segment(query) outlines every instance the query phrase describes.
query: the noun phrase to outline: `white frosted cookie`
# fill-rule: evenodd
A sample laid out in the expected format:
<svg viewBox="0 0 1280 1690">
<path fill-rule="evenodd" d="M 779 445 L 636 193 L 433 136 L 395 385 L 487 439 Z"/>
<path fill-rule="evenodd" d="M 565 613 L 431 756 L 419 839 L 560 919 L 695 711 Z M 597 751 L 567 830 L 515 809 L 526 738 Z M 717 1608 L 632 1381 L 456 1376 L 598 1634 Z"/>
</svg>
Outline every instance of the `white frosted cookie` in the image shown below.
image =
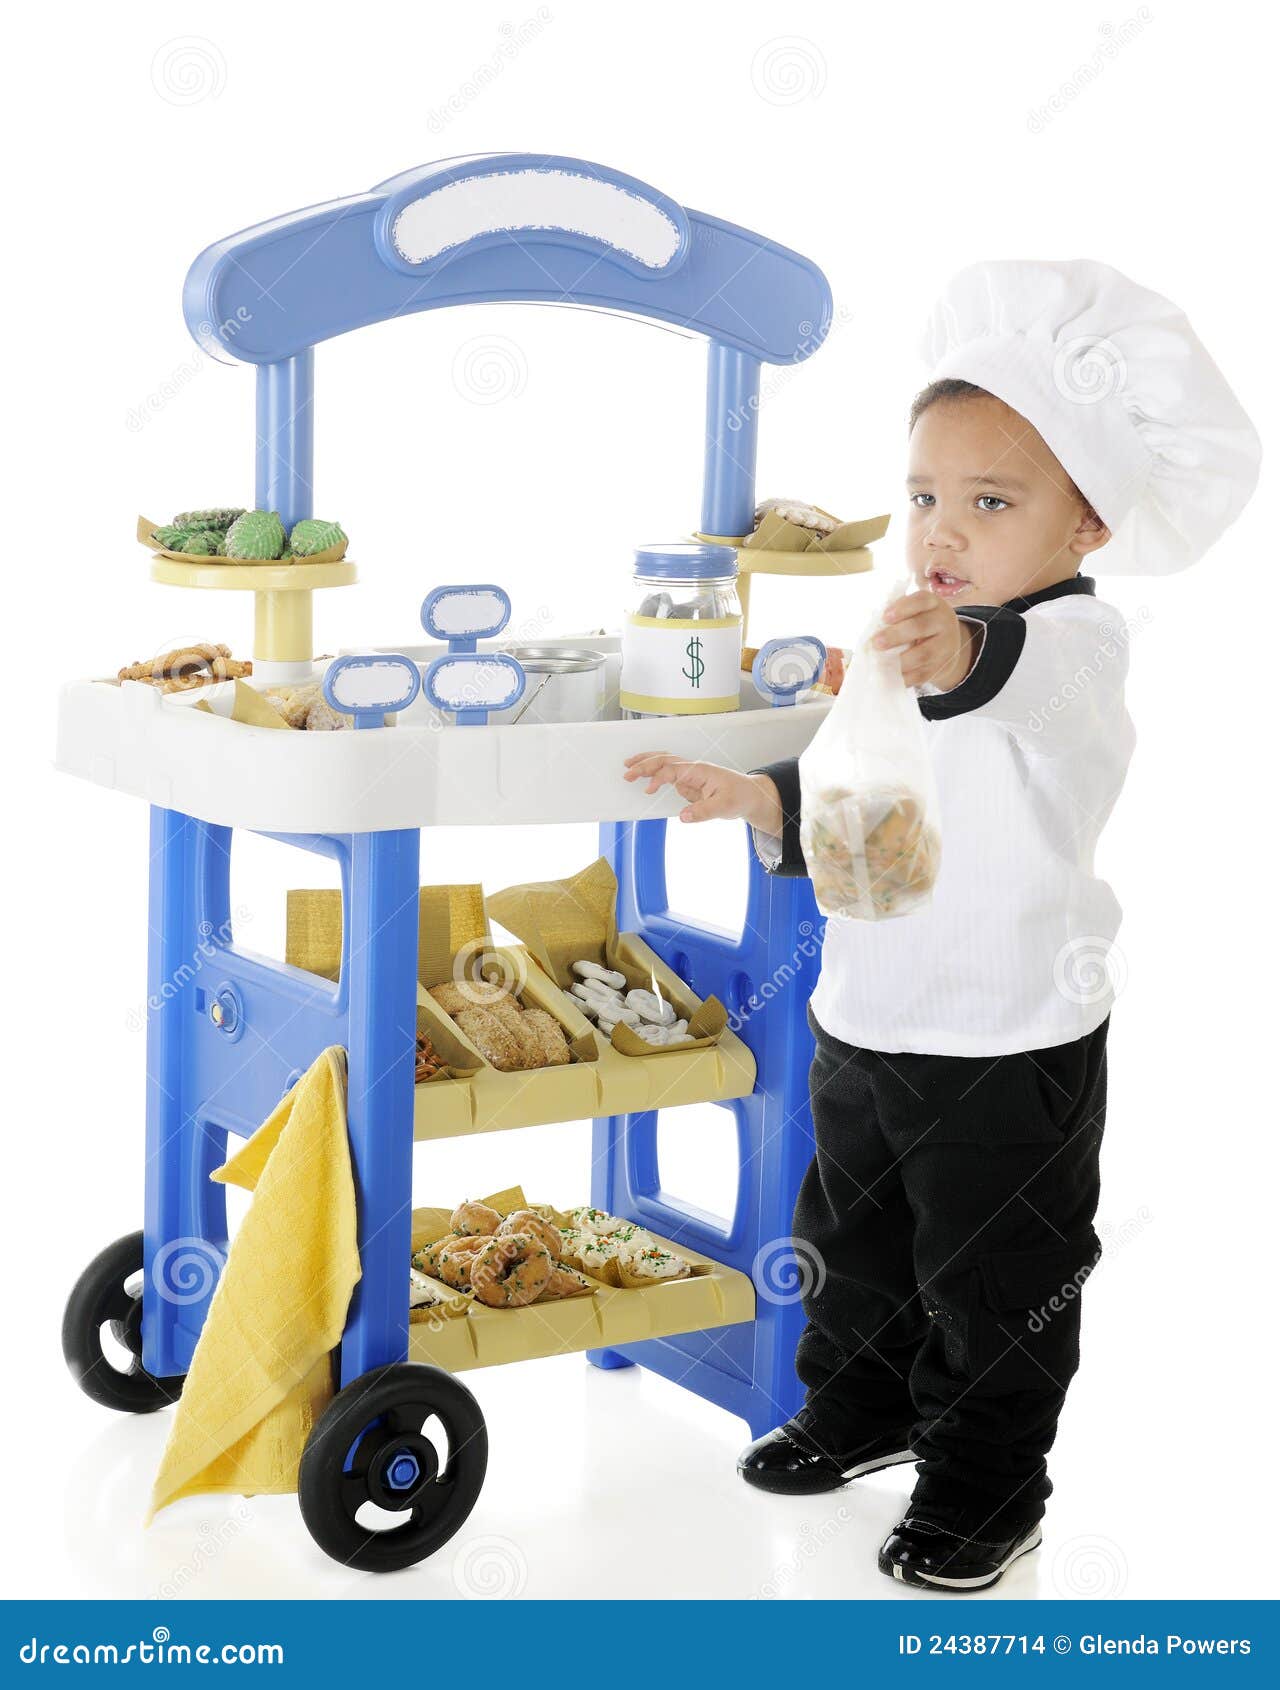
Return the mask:
<svg viewBox="0 0 1280 1690">
<path fill-rule="evenodd" d="M 409 1291 L 409 1308 L 426 1307 L 448 1302 L 451 1295 L 446 1287 L 411 1267 L 409 1271 L 410 1280 Z"/>
<path fill-rule="evenodd" d="M 822 535 L 829 535 L 840 525 L 837 521 L 810 504 L 794 499 L 778 498 L 761 501 L 754 514 L 757 527 L 765 514 L 775 514 L 783 520 Z"/>
<path fill-rule="evenodd" d="M 656 1245 L 618 1259 L 617 1268 L 622 1285 L 633 1288 L 686 1278 L 692 1273 L 689 1261 Z"/>
<path fill-rule="evenodd" d="M 620 1245 L 612 1236 L 598 1235 L 584 1240 L 578 1259 L 583 1272 L 609 1283 L 617 1283 L 617 1266 L 620 1253 Z"/>
<path fill-rule="evenodd" d="M 637 988 L 627 992 L 624 1002 L 626 1007 L 634 1011 L 645 1021 L 661 1026 L 669 1026 L 677 1020 L 676 1010 L 670 1002 L 651 991 Z"/>
<path fill-rule="evenodd" d="M 624 1223 L 607 1236 L 617 1245 L 620 1256 L 627 1258 L 641 1251 L 656 1247 L 656 1241 L 651 1233 L 639 1225 L 632 1223 Z"/>
<path fill-rule="evenodd" d="M 625 1223 L 619 1218 L 587 1204 L 567 1211 L 571 1225 L 587 1235 L 607 1234 Z"/>
<path fill-rule="evenodd" d="M 572 963 L 572 971 L 584 982 L 595 982 L 620 992 L 626 986 L 626 976 L 620 972 L 608 969 L 590 960 L 583 960 Z"/>
</svg>

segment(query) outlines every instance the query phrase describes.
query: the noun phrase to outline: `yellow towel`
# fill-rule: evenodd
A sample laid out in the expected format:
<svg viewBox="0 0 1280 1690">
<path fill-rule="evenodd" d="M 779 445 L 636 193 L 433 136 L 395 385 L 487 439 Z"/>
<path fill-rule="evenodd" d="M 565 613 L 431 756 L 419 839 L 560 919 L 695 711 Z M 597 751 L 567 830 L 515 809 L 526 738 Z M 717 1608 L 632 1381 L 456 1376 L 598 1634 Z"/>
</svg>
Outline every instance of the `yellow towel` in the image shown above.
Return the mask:
<svg viewBox="0 0 1280 1690">
<path fill-rule="evenodd" d="M 148 1523 L 158 1510 L 183 1496 L 211 1492 L 247 1495 L 296 1491 L 299 1460 L 310 1429 L 332 1395 L 330 1352 L 341 1340 L 351 1293 L 360 1276 L 355 1197 L 346 1128 L 345 1051 L 331 1046 L 317 1060 L 261 1127 L 212 1177 L 254 1191 L 254 1201 L 235 1238 L 196 1349 L 155 1483 Z"/>
</svg>

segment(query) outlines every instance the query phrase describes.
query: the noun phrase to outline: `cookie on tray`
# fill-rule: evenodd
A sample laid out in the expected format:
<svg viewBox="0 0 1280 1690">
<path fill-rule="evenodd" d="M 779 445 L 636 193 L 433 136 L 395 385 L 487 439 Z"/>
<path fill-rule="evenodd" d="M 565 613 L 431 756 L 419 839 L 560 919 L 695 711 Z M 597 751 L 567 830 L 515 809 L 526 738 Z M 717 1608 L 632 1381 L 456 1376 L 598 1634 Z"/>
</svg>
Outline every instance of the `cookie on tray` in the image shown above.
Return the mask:
<svg viewBox="0 0 1280 1690">
<path fill-rule="evenodd" d="M 458 1026 L 468 1037 L 487 1062 L 500 1071 L 508 1072 L 520 1069 L 523 1065 L 520 1046 L 508 1026 L 496 1015 L 484 1008 L 469 1007 L 458 1012 L 454 1017 Z"/>
<path fill-rule="evenodd" d="M 546 1287 L 535 1300 L 539 1303 L 594 1294 L 595 1287 L 580 1271 L 562 1264 L 556 1264 Z"/>
<path fill-rule="evenodd" d="M 445 1013 L 455 1017 L 464 1010 L 480 1007 L 488 1008 L 506 994 L 504 988 L 479 981 L 469 981 L 462 983 L 450 980 L 429 988 L 427 992 Z"/>
<path fill-rule="evenodd" d="M 626 1288 L 642 1288 L 656 1284 L 686 1278 L 692 1274 L 689 1261 L 656 1245 L 652 1248 L 618 1258 L 615 1265 L 619 1283 Z"/>
<path fill-rule="evenodd" d="M 549 1066 L 564 1065 L 570 1063 L 572 1054 L 564 1031 L 560 1024 L 549 1011 L 536 1007 L 524 1011 L 522 1019 L 534 1034 L 539 1049 L 540 1065 Z"/>
</svg>

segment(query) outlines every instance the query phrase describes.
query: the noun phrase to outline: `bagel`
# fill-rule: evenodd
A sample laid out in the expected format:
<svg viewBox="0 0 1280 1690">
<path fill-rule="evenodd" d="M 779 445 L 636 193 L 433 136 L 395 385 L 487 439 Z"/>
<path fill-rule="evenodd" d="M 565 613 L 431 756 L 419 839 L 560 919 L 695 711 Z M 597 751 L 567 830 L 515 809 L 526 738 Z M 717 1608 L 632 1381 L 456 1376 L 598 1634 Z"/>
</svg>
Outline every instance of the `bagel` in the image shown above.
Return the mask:
<svg viewBox="0 0 1280 1690">
<path fill-rule="evenodd" d="M 450 1217 L 450 1228 L 456 1235 L 491 1235 L 498 1230 L 502 1217 L 498 1211 L 483 1203 L 469 1200 L 461 1204 Z"/>
<path fill-rule="evenodd" d="M 497 1230 L 498 1236 L 520 1233 L 528 1235 L 546 1247 L 554 1263 L 559 1264 L 562 1240 L 559 1229 L 526 1207 L 515 1211 L 504 1219 Z"/>
<path fill-rule="evenodd" d="M 439 1253 L 436 1274 L 442 1281 L 456 1290 L 469 1291 L 473 1288 L 472 1275 L 475 1259 L 492 1240 L 488 1235 L 472 1235 L 451 1240 Z"/>
<path fill-rule="evenodd" d="M 550 1253 L 544 1244 L 526 1233 L 512 1232 L 486 1239 L 471 1263 L 471 1288 L 478 1300 L 492 1308 L 521 1307 L 533 1302 L 546 1288 L 551 1279 L 554 1264 Z"/>
</svg>

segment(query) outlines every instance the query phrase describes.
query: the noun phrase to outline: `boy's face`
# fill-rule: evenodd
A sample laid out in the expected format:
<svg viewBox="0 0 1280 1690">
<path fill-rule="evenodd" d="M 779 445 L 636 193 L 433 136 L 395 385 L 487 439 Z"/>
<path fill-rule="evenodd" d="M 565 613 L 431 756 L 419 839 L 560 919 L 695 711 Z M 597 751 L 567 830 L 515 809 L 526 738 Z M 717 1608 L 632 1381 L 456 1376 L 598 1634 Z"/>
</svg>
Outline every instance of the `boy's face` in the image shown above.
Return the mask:
<svg viewBox="0 0 1280 1690">
<path fill-rule="evenodd" d="M 1063 468 L 1036 430 L 1019 414 L 991 395 L 936 400 L 918 419 L 910 437 L 907 488 L 911 508 L 908 525 L 908 559 L 919 585 L 955 605 L 998 605 L 1074 576 L 1084 556 L 1110 538 L 1108 529 L 1087 508 Z"/>
</svg>

